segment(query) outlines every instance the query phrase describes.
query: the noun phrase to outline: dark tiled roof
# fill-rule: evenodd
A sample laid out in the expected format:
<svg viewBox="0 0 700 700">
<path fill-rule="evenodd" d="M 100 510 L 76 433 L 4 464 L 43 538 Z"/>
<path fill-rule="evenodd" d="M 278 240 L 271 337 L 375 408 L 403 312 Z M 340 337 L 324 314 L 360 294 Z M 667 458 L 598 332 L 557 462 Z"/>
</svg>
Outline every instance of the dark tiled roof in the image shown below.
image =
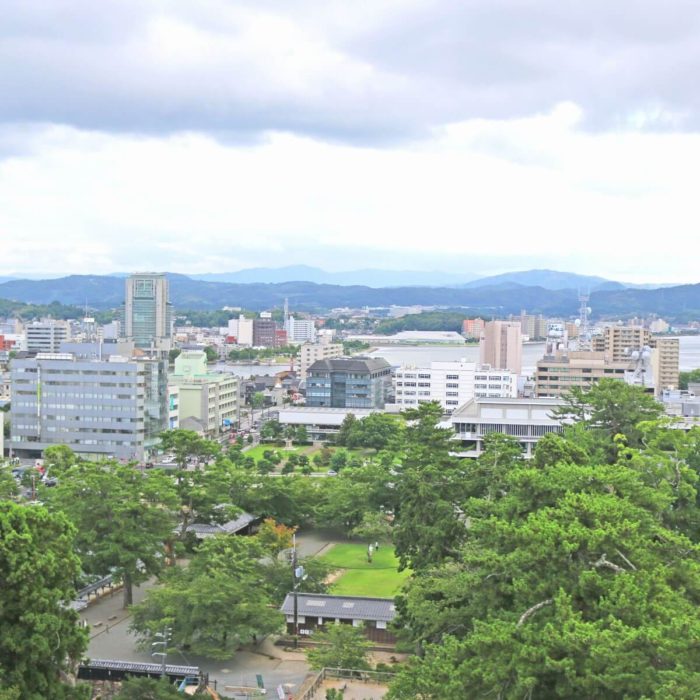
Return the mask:
<svg viewBox="0 0 700 700">
<path fill-rule="evenodd" d="M 202 537 L 220 534 L 234 534 L 242 530 L 256 520 L 258 517 L 246 512 L 242 512 L 239 516 L 221 525 L 217 524 L 194 523 L 188 526 L 186 531 L 194 534 L 198 537 Z"/>
<path fill-rule="evenodd" d="M 334 371 L 365 372 L 375 372 L 392 368 L 390 364 L 382 358 L 331 358 L 318 360 L 308 367 L 308 372 L 319 371 L 327 372 Z"/>
<path fill-rule="evenodd" d="M 329 595 L 323 594 L 310 594 L 298 593 L 298 614 L 302 616 L 367 620 L 377 620 L 389 622 L 396 616 L 393 599 Z M 294 608 L 293 595 L 288 593 L 280 610 L 285 614 L 293 615 Z"/>
</svg>

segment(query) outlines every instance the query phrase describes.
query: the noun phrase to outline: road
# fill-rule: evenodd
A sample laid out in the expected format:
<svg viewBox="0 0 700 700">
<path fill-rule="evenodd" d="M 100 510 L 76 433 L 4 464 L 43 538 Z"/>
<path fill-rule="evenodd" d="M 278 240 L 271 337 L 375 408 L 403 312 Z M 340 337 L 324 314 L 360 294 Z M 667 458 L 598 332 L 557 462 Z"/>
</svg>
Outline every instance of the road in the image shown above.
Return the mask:
<svg viewBox="0 0 700 700">
<path fill-rule="evenodd" d="M 251 644 L 222 662 L 179 652 L 171 653 L 167 659 L 168 663 L 198 666 L 217 682 L 218 689 L 227 696 L 237 697 L 232 690 L 227 691 L 225 687 L 256 686 L 256 674 L 262 675 L 270 697 L 274 697 L 275 688 L 279 685 L 292 692 L 301 684 L 309 671 L 303 652 L 287 652 L 275 646 L 269 637 L 256 644 Z M 128 661 L 153 662 L 150 651 L 136 648 L 136 639 L 129 631 L 129 615 L 122 607 L 122 595 L 119 591 L 94 603 L 80 614 L 89 628 L 91 636 L 86 656 L 95 659 L 116 659 Z M 152 582 L 134 589 L 134 602 L 141 601 Z"/>
</svg>

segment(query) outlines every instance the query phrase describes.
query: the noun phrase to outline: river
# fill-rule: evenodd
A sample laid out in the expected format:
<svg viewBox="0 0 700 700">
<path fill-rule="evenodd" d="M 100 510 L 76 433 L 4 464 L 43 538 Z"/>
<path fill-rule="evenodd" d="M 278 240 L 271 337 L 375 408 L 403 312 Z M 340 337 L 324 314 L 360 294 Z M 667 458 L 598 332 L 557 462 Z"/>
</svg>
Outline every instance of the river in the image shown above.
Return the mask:
<svg viewBox="0 0 700 700">
<path fill-rule="evenodd" d="M 447 361 L 464 359 L 475 362 L 479 361 L 479 346 L 399 346 L 393 345 L 376 348 L 368 354 L 373 357 L 383 357 L 393 366 L 406 365 L 426 366 L 432 361 Z M 230 364 L 218 363 L 215 370 L 230 372 L 240 377 L 247 378 L 253 375 L 263 375 L 272 376 L 279 372 L 290 369 L 288 364 L 265 365 L 243 364 Z M 680 336 L 680 371 L 686 371 L 700 367 L 700 336 Z M 524 374 L 533 374 L 538 360 L 543 356 L 545 343 L 528 343 L 523 346 L 522 362 Z"/>
</svg>

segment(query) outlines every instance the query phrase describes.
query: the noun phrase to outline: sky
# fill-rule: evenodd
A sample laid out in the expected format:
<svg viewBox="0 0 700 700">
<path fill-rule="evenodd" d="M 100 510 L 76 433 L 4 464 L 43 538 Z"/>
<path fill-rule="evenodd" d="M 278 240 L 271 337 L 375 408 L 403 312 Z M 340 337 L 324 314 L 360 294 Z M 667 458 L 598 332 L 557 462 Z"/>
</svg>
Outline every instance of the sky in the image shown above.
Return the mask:
<svg viewBox="0 0 700 700">
<path fill-rule="evenodd" d="M 226 272 L 250 267 L 307 264 L 330 270 L 371 268 L 460 271 L 471 277 L 532 268 L 551 268 L 633 282 L 698 283 L 698 188 L 700 161 L 700 4 L 693 0 L 569 0 L 112 0 L 4 0 L 0 5 L 0 276 L 94 274 L 149 269 L 188 273 Z"/>
</svg>

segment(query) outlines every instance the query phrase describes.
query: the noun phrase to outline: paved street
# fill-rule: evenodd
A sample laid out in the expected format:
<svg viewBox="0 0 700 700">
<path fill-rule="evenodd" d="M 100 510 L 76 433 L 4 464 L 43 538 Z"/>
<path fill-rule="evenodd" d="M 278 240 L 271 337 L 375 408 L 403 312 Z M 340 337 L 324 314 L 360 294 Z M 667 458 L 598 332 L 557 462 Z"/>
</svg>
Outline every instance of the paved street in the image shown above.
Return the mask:
<svg viewBox="0 0 700 700">
<path fill-rule="evenodd" d="M 262 675 L 270 697 L 280 683 L 288 690 L 294 690 L 306 677 L 308 670 L 304 653 L 287 652 L 273 645 L 269 638 L 236 653 L 226 661 L 216 661 L 182 653 L 175 653 L 168 656 L 168 663 L 198 666 L 210 675 L 210 680 L 216 680 L 218 689 L 227 696 L 237 697 L 231 689 L 227 691 L 226 687 L 242 686 L 255 687 L 257 674 Z M 131 661 L 154 662 L 148 650 L 138 650 L 135 645 L 135 637 L 128 632 L 129 617 L 122 607 L 122 595 L 119 591 L 100 600 L 81 613 L 81 617 L 89 625 L 91 632 L 88 656 L 94 658 Z M 135 602 L 142 600 L 149 583 L 135 590 Z"/>
</svg>

